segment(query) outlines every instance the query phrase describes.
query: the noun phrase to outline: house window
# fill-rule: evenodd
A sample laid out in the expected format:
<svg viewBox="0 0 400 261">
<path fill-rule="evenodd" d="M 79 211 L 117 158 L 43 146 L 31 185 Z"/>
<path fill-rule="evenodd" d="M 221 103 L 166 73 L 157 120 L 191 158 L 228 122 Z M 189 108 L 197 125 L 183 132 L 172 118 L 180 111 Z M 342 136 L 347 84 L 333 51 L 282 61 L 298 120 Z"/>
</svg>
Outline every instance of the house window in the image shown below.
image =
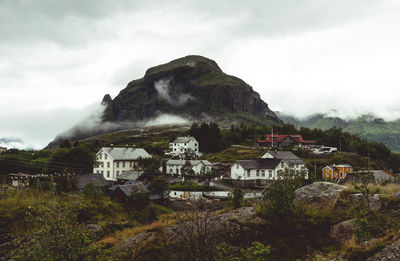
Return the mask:
<svg viewBox="0 0 400 261">
<path fill-rule="evenodd" d="M 119 168 L 119 162 L 117 162 L 116 165 L 117 168 Z"/>
<path fill-rule="evenodd" d="M 110 177 L 110 171 L 107 171 L 107 177 Z"/>
<path fill-rule="evenodd" d="M 104 171 L 101 171 L 101 174 L 104 174 Z"/>
<path fill-rule="evenodd" d="M 99 159 L 102 159 L 102 154 L 100 152 L 99 157 Z"/>
<path fill-rule="evenodd" d="M 110 168 L 110 162 L 107 162 L 107 168 Z"/>
<path fill-rule="evenodd" d="M 256 176 L 259 177 L 260 173 L 259 175 L 259 170 L 256 170 Z"/>
<path fill-rule="evenodd" d="M 250 177 L 250 172 L 251 171 L 247 170 L 247 177 Z"/>
<path fill-rule="evenodd" d="M 116 171 L 116 175 L 119 176 L 119 171 Z"/>
<path fill-rule="evenodd" d="M 104 154 L 104 158 L 107 159 L 107 154 Z"/>
<path fill-rule="evenodd" d="M 262 170 L 262 177 L 265 177 L 265 170 Z"/>
<path fill-rule="evenodd" d="M 132 162 L 130 162 L 130 168 L 132 168 Z"/>
<path fill-rule="evenodd" d="M 197 143 L 193 144 L 196 146 L 194 147 L 197 147 Z"/>
<path fill-rule="evenodd" d="M 176 191 L 175 193 L 174 191 L 174 195 L 177 195 Z"/>
<path fill-rule="evenodd" d="M 272 170 L 269 170 L 269 178 L 272 178 Z"/>
<path fill-rule="evenodd" d="M 170 170 L 170 174 L 172 174 L 173 173 L 173 169 L 171 168 Z"/>
<path fill-rule="evenodd" d="M 122 165 L 123 168 L 125 168 L 125 162 L 123 162 Z"/>
</svg>

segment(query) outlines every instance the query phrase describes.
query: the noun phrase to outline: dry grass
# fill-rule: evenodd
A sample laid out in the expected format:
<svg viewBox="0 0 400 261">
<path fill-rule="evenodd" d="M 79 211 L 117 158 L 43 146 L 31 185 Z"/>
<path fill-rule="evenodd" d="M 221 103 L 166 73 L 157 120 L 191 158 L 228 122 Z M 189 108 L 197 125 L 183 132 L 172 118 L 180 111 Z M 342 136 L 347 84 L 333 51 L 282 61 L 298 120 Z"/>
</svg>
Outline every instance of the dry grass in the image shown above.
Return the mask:
<svg viewBox="0 0 400 261">
<path fill-rule="evenodd" d="M 178 213 L 174 212 L 175 213 L 168 214 L 164 214 L 160 216 L 159 220 L 147 225 L 141 225 L 130 228 L 125 229 L 123 230 L 117 231 L 113 234 L 106 237 L 97 242 L 106 245 L 114 245 L 117 243 L 134 236 L 141 233 L 149 231 L 157 231 L 167 226 L 175 224 L 177 220 L 177 217 Z"/>
<path fill-rule="evenodd" d="M 376 192 L 380 194 L 392 194 L 396 192 L 400 191 L 400 184 L 391 183 L 384 185 L 385 186 L 378 184 L 369 184 L 368 187 L 373 193 Z M 347 188 L 346 187 L 343 191 L 351 193 L 356 193 L 356 191 L 353 184 L 346 184 Z M 356 185 L 361 185 L 359 184 L 358 184 Z"/>
</svg>

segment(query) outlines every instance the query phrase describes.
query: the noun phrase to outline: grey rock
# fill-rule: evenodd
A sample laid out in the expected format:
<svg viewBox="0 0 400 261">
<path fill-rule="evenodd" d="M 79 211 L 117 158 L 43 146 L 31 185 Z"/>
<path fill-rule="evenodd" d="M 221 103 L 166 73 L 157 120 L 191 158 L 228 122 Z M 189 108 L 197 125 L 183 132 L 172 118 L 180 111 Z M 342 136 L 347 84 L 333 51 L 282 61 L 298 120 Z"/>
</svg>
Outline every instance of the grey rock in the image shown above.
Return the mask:
<svg viewBox="0 0 400 261">
<path fill-rule="evenodd" d="M 85 226 L 87 227 L 87 229 L 91 232 L 96 233 L 94 234 L 99 234 L 103 233 L 104 230 L 102 226 L 95 224 L 89 224 Z"/>
<path fill-rule="evenodd" d="M 372 257 L 368 258 L 367 261 L 377 261 L 396 260 L 400 260 L 400 239 L 398 240 L 392 244 L 387 246 L 381 251 L 377 253 Z"/>
<path fill-rule="evenodd" d="M 307 204 L 314 204 L 322 206 L 329 206 L 333 207 L 338 199 L 340 195 L 341 191 L 348 187 L 328 182 L 316 182 L 314 183 L 300 188 L 295 191 L 296 200 L 300 201 Z"/>
<path fill-rule="evenodd" d="M 118 253 L 128 253 L 128 255 L 132 255 L 133 254 L 141 247 L 152 240 L 155 236 L 155 232 L 144 232 L 136 235 L 121 242 L 117 244 L 113 247 L 113 250 Z"/>
<path fill-rule="evenodd" d="M 349 240 L 351 239 L 354 233 L 354 227 L 353 223 L 354 219 L 350 219 L 337 224 L 331 227 L 329 234 L 329 236 L 342 244 L 344 244 Z"/>
</svg>

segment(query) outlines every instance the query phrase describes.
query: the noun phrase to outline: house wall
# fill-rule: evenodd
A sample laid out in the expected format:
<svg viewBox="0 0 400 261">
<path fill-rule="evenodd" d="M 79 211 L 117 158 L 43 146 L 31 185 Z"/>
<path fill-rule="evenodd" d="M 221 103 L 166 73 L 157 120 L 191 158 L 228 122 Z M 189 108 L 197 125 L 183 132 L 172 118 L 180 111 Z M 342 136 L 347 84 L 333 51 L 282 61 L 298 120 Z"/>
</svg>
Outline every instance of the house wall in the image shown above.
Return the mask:
<svg viewBox="0 0 400 261">
<path fill-rule="evenodd" d="M 103 175 L 106 180 L 111 180 L 115 181 L 117 177 L 123 173 L 125 171 L 135 170 L 136 169 L 138 165 L 138 161 L 136 160 L 131 160 L 117 161 L 113 160 L 111 156 L 102 149 L 96 155 L 96 159 L 98 163 L 98 165 L 93 167 L 93 173 L 98 173 Z"/>
<path fill-rule="evenodd" d="M 166 167 L 166 174 L 175 175 L 182 175 L 181 168 L 182 170 L 183 165 L 169 164 L 167 162 Z M 201 173 L 201 170 L 203 166 L 206 167 L 206 171 L 210 171 L 211 173 L 211 166 L 205 166 L 205 164 L 204 163 L 200 163 L 195 166 L 192 166 L 192 168 L 195 174 L 198 175 Z M 177 171 L 178 169 L 178 173 Z"/>
<path fill-rule="evenodd" d="M 243 179 L 244 177 L 245 171 L 243 167 L 239 164 L 238 163 L 234 163 L 231 167 L 231 178 L 234 179 L 239 179 L 237 178 Z"/>
<path fill-rule="evenodd" d="M 199 143 L 193 138 L 187 143 L 170 143 L 171 153 L 176 154 L 183 154 L 189 149 L 193 150 L 197 156 L 198 154 L 199 156 Z"/>
<path fill-rule="evenodd" d="M 232 165 L 231 170 L 231 177 L 232 179 L 236 179 L 240 178 L 242 180 L 273 180 L 277 178 L 277 175 L 279 171 L 285 168 L 285 166 L 281 167 L 281 163 L 274 169 L 259 169 L 257 173 L 257 169 L 245 170 L 240 164 L 236 163 Z"/>
<path fill-rule="evenodd" d="M 93 169 L 93 173 L 98 173 L 103 175 L 106 180 L 115 180 L 114 165 L 113 160 L 109 154 L 107 153 L 102 149 L 96 155 L 96 159 L 98 163 L 97 167 L 96 164 Z"/>
<path fill-rule="evenodd" d="M 333 180 L 339 178 L 339 177 L 346 178 L 348 173 L 352 173 L 353 171 L 354 170 L 350 167 L 340 167 L 336 166 L 337 170 L 333 170 L 330 168 L 326 167 L 322 169 L 322 177 L 324 180 L 331 179 Z"/>
</svg>

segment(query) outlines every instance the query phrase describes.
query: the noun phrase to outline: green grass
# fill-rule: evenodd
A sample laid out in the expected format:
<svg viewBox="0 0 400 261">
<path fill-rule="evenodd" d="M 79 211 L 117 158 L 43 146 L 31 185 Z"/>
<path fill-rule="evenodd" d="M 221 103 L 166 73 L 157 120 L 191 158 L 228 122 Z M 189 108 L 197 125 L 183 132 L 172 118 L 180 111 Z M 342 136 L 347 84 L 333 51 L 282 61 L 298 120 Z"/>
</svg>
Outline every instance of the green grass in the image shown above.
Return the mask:
<svg viewBox="0 0 400 261">
<path fill-rule="evenodd" d="M 266 153 L 266 149 L 262 148 L 258 148 L 256 147 L 252 148 L 248 147 L 243 147 L 231 146 L 226 149 L 220 152 L 214 153 L 210 153 L 203 155 L 202 159 L 208 160 L 212 162 L 234 162 L 238 160 L 244 160 L 253 159 L 261 156 Z"/>
</svg>

